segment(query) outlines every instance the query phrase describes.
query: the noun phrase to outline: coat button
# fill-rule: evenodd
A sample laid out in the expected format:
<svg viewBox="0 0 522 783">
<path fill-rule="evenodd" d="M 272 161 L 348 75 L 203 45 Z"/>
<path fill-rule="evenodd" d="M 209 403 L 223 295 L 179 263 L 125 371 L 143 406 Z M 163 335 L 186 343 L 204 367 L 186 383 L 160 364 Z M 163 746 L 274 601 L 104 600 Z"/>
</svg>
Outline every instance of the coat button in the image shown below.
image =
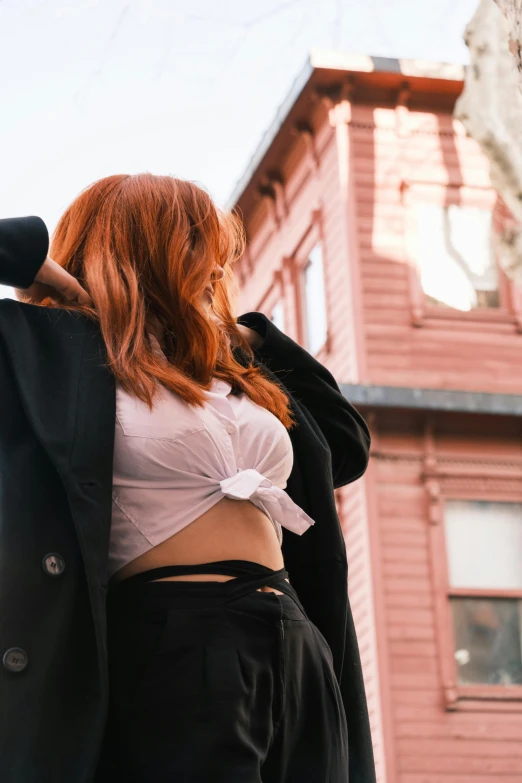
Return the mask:
<svg viewBox="0 0 522 783">
<path fill-rule="evenodd" d="M 42 567 L 45 573 L 51 576 L 60 576 L 65 569 L 65 563 L 63 557 L 57 553 L 49 553 L 42 559 Z"/>
<path fill-rule="evenodd" d="M 20 648 L 14 647 L 9 649 L 4 653 L 3 660 L 3 664 L 6 669 L 13 672 L 20 672 L 26 668 L 28 660 L 26 652 Z"/>
</svg>

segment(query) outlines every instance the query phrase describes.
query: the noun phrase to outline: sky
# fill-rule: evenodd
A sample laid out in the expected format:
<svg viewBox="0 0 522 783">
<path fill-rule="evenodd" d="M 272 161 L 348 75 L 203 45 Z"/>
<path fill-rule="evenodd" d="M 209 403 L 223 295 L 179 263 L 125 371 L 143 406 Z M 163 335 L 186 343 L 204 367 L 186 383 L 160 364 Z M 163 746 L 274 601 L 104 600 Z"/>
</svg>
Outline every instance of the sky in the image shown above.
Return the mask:
<svg viewBox="0 0 522 783">
<path fill-rule="evenodd" d="M 0 195 L 0 216 L 41 215 L 51 232 L 64 208 L 90 183 L 109 174 L 148 172 L 190 179 L 205 187 L 220 205 L 224 205 L 297 76 L 305 66 L 310 51 L 316 48 L 374 55 L 462 63 L 469 61 L 462 34 L 476 7 L 478 0 L 347 0 L 191 0 L 190 4 L 175 0 L 0 0 Z"/>
</svg>

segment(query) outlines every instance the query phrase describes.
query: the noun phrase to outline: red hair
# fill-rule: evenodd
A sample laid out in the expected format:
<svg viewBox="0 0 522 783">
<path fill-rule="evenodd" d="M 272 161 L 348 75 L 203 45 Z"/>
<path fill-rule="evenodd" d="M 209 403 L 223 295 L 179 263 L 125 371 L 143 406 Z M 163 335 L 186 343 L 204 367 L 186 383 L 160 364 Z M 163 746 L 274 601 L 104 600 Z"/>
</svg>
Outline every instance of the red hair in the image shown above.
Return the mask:
<svg viewBox="0 0 522 783">
<path fill-rule="evenodd" d="M 158 381 L 192 405 L 204 406 L 204 389 L 209 389 L 213 376 L 229 382 L 234 392 L 244 392 L 254 402 L 270 411 L 289 429 L 295 422 L 284 389 L 265 376 L 261 367 L 249 362 L 246 368 L 234 358 L 233 344 L 239 345 L 252 361 L 254 353 L 237 328 L 231 302 L 239 292 L 232 265 L 244 252 L 244 233 L 241 222 L 235 215 L 219 210 L 205 191 L 193 183 L 171 177 L 144 173 L 136 175 L 114 175 L 95 182 L 85 189 L 65 211 L 54 232 L 50 248 L 51 257 L 77 279 L 93 299 L 93 307 L 67 302 L 58 306 L 79 311 L 99 322 L 106 348 L 109 368 L 125 389 L 152 407 Z M 167 364 L 155 355 L 147 335 L 148 314 L 155 316 L 164 330 L 165 351 L 169 360 Z M 212 318 L 200 298 L 211 279 L 217 262 L 224 270 L 224 277 L 215 283 Z M 44 306 L 57 306 L 49 296 L 40 303 Z"/>
</svg>

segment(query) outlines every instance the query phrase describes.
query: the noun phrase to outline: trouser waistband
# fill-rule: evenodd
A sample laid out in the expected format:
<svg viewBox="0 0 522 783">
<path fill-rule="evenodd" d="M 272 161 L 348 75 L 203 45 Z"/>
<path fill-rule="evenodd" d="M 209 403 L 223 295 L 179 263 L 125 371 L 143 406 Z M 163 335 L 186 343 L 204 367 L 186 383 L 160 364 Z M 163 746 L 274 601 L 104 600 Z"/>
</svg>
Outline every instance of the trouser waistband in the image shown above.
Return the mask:
<svg viewBox="0 0 522 783">
<path fill-rule="evenodd" d="M 289 575 L 285 568 L 275 570 L 254 561 L 236 560 L 224 560 L 201 564 L 183 565 L 171 565 L 159 567 L 135 574 L 108 587 L 110 596 L 124 594 L 129 588 L 169 576 L 178 576 L 192 574 L 221 574 L 235 576 L 235 579 L 224 582 L 211 581 L 211 586 L 219 585 L 224 604 L 237 599 L 263 586 L 270 586 L 278 589 L 293 599 L 302 612 L 306 614 L 294 588 L 290 583 L 286 581 Z M 168 582 L 155 584 L 183 585 L 188 584 L 193 587 L 195 582 Z M 210 583 L 199 583 L 206 586 Z"/>
</svg>

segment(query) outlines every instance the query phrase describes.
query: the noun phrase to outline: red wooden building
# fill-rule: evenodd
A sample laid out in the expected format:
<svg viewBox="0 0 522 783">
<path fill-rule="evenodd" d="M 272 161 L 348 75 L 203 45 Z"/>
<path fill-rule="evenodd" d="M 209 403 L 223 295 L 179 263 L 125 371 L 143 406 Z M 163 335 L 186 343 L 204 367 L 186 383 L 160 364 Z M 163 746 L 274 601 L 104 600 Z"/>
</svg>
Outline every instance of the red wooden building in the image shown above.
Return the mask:
<svg viewBox="0 0 522 783">
<path fill-rule="evenodd" d="M 319 52 L 310 60 L 261 143 L 230 201 L 242 211 L 249 241 L 247 252 L 236 266 L 241 285 L 240 312 L 261 309 L 330 368 L 347 397 L 367 416 L 374 437 L 371 464 L 365 478 L 336 492 L 348 552 L 349 588 L 363 658 L 379 783 L 522 783 L 522 310 L 520 294 L 500 270 L 492 237 L 508 218 L 489 182 L 487 160 L 451 114 L 463 84 L 462 67 Z"/>
</svg>

